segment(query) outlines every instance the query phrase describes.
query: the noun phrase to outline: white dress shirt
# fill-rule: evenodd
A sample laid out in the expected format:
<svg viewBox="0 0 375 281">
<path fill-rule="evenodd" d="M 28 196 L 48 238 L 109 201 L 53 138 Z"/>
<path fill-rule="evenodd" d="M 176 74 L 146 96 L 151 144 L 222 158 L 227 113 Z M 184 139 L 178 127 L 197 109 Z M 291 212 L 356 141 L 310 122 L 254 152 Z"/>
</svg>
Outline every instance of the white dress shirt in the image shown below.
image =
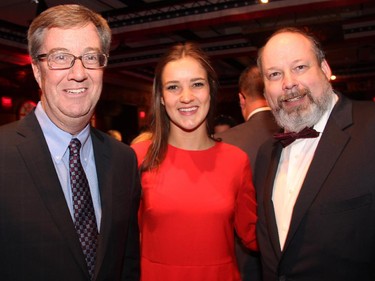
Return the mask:
<svg viewBox="0 0 375 281">
<path fill-rule="evenodd" d="M 57 127 L 49 118 L 45 112 L 40 100 L 35 110 L 35 114 L 40 125 L 50 151 L 51 155 L 61 186 L 63 192 L 73 221 L 74 221 L 74 215 L 72 193 L 69 172 L 69 151 L 68 147 L 71 140 L 74 137 L 78 138 L 82 144 L 81 153 L 81 161 L 88 180 L 96 217 L 98 229 L 99 232 L 100 228 L 101 218 L 102 213 L 97 174 L 96 170 L 93 146 L 90 134 L 90 127 L 88 124 L 78 135 L 73 136 Z"/>
<path fill-rule="evenodd" d="M 289 229 L 290 224 L 294 207 L 299 193 L 319 142 L 331 112 L 338 99 L 337 95 L 334 93 L 334 98 L 330 108 L 326 111 L 318 122 L 314 127 L 316 131 L 320 132 L 319 137 L 315 138 L 298 139 L 283 149 L 280 159 L 274 183 L 272 197 L 275 213 L 281 250 L 283 250 Z"/>
</svg>

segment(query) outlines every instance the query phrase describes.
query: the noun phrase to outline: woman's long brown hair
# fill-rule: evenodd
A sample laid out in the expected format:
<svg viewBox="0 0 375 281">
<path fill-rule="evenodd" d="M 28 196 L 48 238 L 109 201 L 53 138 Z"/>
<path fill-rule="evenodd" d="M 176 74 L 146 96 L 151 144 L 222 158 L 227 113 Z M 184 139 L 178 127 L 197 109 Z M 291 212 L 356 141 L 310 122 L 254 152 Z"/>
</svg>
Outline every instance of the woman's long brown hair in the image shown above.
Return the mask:
<svg viewBox="0 0 375 281">
<path fill-rule="evenodd" d="M 164 106 L 161 104 L 162 92 L 163 91 L 162 78 L 163 72 L 165 67 L 169 62 L 178 60 L 186 57 L 190 57 L 197 60 L 206 71 L 210 90 L 210 107 L 207 118 L 207 134 L 210 135 L 213 119 L 214 110 L 218 88 L 218 81 L 216 73 L 211 65 L 208 57 L 204 52 L 197 44 L 190 42 L 176 44 L 170 48 L 159 61 L 156 67 L 153 88 L 150 117 L 150 129 L 152 136 L 150 145 L 144 160 L 141 166 L 141 172 L 159 167 L 166 155 L 168 144 L 168 139 L 170 127 L 170 121 Z"/>
</svg>

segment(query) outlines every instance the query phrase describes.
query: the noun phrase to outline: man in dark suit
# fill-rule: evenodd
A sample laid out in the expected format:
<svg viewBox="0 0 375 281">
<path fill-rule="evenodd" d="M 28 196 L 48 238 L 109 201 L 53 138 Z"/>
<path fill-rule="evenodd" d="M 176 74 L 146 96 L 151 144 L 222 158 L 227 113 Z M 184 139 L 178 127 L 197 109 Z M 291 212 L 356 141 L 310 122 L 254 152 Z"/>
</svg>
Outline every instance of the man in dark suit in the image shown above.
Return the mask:
<svg viewBox="0 0 375 281">
<path fill-rule="evenodd" d="M 0 279 L 13 281 L 30 280 L 50 281 L 65 280 L 139 280 L 139 234 L 137 224 L 137 213 L 140 195 L 140 188 L 135 155 L 129 147 L 90 126 L 90 121 L 102 89 L 103 69 L 106 65 L 111 39 L 111 32 L 107 23 L 101 16 L 79 5 L 63 5 L 51 8 L 42 13 L 31 23 L 28 34 L 29 48 L 34 76 L 41 89 L 41 99 L 34 111 L 23 119 L 0 127 L 0 247 L 1 251 L 0 266 Z"/>
<path fill-rule="evenodd" d="M 215 137 L 221 138 L 224 142 L 232 144 L 239 147 L 247 153 L 250 160 L 252 169 L 254 169 L 257 152 L 261 144 L 271 137 L 276 132 L 280 129 L 273 116 L 271 110 L 266 101 L 263 94 L 264 84 L 258 68 L 259 67 L 253 65 L 247 67 L 241 74 L 239 80 L 239 93 L 238 93 L 241 112 L 245 122 L 238 125 L 227 130 L 222 133 L 215 134 Z"/>
<path fill-rule="evenodd" d="M 232 144 L 239 147 L 247 153 L 253 170 L 255 166 L 255 162 L 258 150 L 261 144 L 271 137 L 276 132 L 280 129 L 277 124 L 265 99 L 263 94 L 264 84 L 261 76 L 258 67 L 253 65 L 246 68 L 241 74 L 239 80 L 239 100 L 242 114 L 246 122 L 236 126 L 222 133 L 216 134 L 215 137 L 219 137 L 225 142 Z M 259 257 L 258 253 L 251 252 L 244 247 L 238 240 L 236 246 L 236 252 L 238 263 L 243 281 L 257 281 L 261 280 L 261 273 Z"/>
<path fill-rule="evenodd" d="M 333 90 L 330 81 L 331 71 L 318 42 L 314 37 L 298 29 L 292 28 L 284 28 L 273 34 L 259 53 L 258 64 L 265 80 L 265 95 L 277 121 L 287 134 L 277 134 L 277 140 L 270 140 L 263 145 L 258 153 L 255 171 L 255 183 L 258 199 L 258 221 L 257 236 L 261 254 L 264 281 L 280 280 L 343 281 L 359 280 L 364 281 L 375 280 L 375 145 L 375 106 L 373 102 L 351 101 Z M 304 132 L 300 137 L 296 132 Z M 316 131 L 309 130 L 312 126 Z"/>
</svg>

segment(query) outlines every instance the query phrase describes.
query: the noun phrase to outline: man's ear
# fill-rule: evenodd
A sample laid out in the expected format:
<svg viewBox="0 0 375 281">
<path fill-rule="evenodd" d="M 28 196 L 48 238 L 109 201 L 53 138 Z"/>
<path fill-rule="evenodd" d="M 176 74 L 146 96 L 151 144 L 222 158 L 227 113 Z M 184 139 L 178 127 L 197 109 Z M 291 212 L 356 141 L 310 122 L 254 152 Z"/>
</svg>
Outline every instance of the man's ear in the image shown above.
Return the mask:
<svg viewBox="0 0 375 281">
<path fill-rule="evenodd" d="M 329 81 L 331 78 L 332 72 L 328 63 L 325 59 L 324 59 L 321 64 L 321 68 L 323 72 Z"/>
<path fill-rule="evenodd" d="M 239 99 L 239 103 L 242 110 L 245 109 L 246 105 L 246 99 L 244 95 L 240 92 L 238 93 Z"/>
</svg>

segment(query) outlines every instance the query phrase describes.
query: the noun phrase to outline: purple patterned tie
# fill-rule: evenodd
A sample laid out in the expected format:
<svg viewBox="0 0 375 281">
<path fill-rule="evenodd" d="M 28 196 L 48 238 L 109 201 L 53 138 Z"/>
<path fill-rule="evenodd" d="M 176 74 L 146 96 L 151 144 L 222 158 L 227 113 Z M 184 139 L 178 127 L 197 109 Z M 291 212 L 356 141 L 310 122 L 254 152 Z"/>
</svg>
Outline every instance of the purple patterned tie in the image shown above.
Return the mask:
<svg viewBox="0 0 375 281">
<path fill-rule="evenodd" d="M 98 232 L 97 231 L 97 227 L 94 209 L 88 182 L 80 160 L 80 153 L 81 143 L 77 138 L 73 138 L 70 143 L 69 148 L 70 155 L 69 156 L 69 167 L 73 201 L 75 226 L 86 261 L 90 276 L 93 277 L 95 264 Z"/>
</svg>

